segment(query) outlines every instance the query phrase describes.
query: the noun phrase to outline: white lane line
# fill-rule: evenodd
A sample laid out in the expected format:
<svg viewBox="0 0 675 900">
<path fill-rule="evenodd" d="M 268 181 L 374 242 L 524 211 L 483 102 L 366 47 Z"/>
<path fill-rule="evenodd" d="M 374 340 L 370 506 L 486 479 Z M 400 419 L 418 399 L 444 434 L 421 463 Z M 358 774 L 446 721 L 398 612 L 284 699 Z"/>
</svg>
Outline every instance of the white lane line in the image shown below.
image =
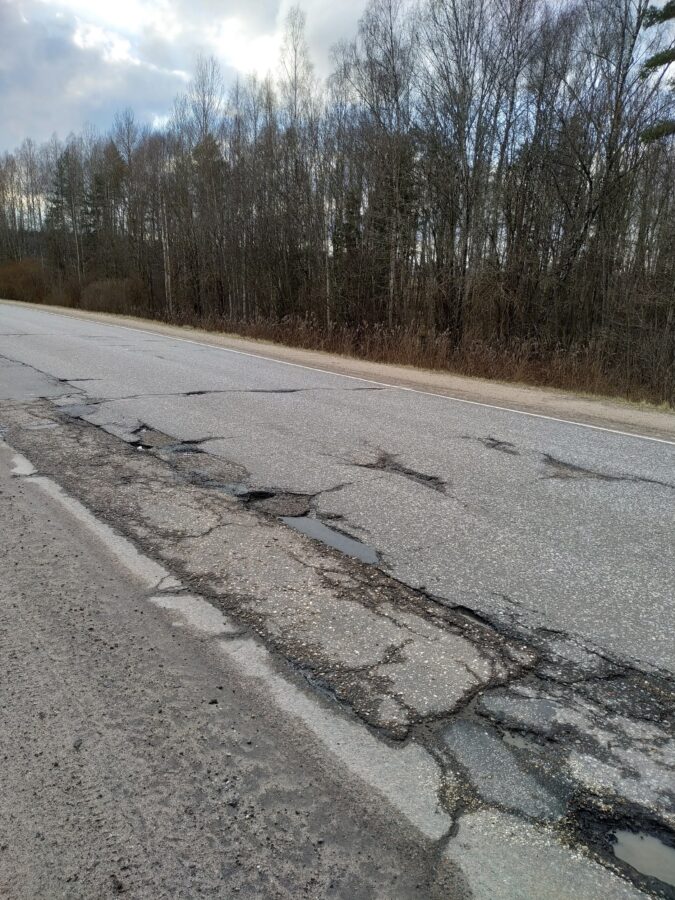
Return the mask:
<svg viewBox="0 0 675 900">
<path fill-rule="evenodd" d="M 30 480 L 30 484 L 36 484 L 47 494 L 62 505 L 77 521 L 95 535 L 131 574 L 144 584 L 147 589 L 154 589 L 164 580 L 172 576 L 165 568 L 137 550 L 133 544 L 95 516 L 81 503 L 62 489 L 55 481 L 43 476 L 33 476 Z"/>
<path fill-rule="evenodd" d="M 167 585 L 180 588 L 180 583 L 162 566 L 143 554 L 129 541 L 95 516 L 81 503 L 61 488 L 59 484 L 48 477 L 36 474 L 36 470 L 32 463 L 23 455 L 15 452 L 12 461 L 12 474 L 16 477 L 25 478 L 28 483 L 35 485 L 58 503 L 77 521 L 99 539 L 127 570 L 150 590 L 164 589 Z M 14 450 L 5 442 L 0 440 L 0 447 Z"/>
<path fill-rule="evenodd" d="M 454 821 L 440 804 L 441 774 L 437 761 L 414 740 L 401 747 L 388 745 L 376 737 L 359 722 L 346 717 L 336 715 L 317 700 L 275 671 L 270 653 L 254 639 L 221 641 L 219 649 L 237 664 L 243 674 L 259 682 L 265 692 L 283 711 L 304 723 L 330 752 L 340 760 L 358 777 L 380 793 L 424 835 L 435 842 L 446 836 Z"/>
<path fill-rule="evenodd" d="M 51 315 L 66 319 L 75 319 L 81 322 L 91 321 L 96 324 L 164 338 L 169 341 L 182 342 L 255 359 L 333 376 L 400 391 L 443 399 L 447 401 L 480 407 L 587 429 L 674 446 L 675 440 L 665 439 L 577 421 L 488 403 L 480 401 L 470 400 L 432 391 L 414 388 L 336 372 L 318 367 L 281 360 L 250 352 L 219 346 L 208 342 L 165 334 L 161 332 L 120 324 L 80 318 L 46 310 Z M 34 312 L 43 312 L 31 308 Z"/>
<path fill-rule="evenodd" d="M 226 635 L 233 635 L 238 636 L 242 634 L 242 629 L 238 627 L 218 609 L 198 595 L 188 594 L 160 594 L 149 597 L 149 602 L 165 610 L 175 612 L 187 626 L 197 631 L 211 636 Z"/>
</svg>

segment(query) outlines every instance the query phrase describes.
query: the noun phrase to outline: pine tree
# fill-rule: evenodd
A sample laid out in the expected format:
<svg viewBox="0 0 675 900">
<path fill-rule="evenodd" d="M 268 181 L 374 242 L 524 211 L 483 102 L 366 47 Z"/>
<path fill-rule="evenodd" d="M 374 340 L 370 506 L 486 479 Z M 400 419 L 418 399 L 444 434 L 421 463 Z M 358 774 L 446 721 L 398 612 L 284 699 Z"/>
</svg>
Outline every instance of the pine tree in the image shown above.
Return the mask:
<svg viewBox="0 0 675 900">
<path fill-rule="evenodd" d="M 651 7 L 647 10 L 644 21 L 644 27 L 648 28 L 658 24 L 666 23 L 675 20 L 675 0 L 668 0 L 662 8 Z M 671 44 L 669 48 L 653 55 L 644 62 L 644 71 L 645 75 L 670 64 L 675 62 L 675 45 Z M 667 119 L 660 122 L 643 132 L 642 137 L 645 141 L 653 141 L 669 135 L 675 134 L 675 120 Z"/>
</svg>

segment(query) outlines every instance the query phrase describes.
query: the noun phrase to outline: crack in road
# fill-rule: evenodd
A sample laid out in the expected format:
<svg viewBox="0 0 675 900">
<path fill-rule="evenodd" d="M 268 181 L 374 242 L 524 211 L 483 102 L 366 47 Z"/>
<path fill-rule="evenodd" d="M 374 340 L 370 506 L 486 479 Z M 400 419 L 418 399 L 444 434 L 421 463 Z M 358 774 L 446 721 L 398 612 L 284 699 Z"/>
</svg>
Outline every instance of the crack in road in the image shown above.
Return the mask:
<svg viewBox="0 0 675 900">
<path fill-rule="evenodd" d="M 384 391 L 388 388 L 370 387 L 349 388 L 345 387 L 336 388 L 318 387 L 264 389 L 244 388 L 196 390 L 183 391 L 147 392 L 119 397 L 99 398 L 87 398 L 87 405 L 98 407 L 110 404 L 151 399 L 191 397 L 226 395 L 275 395 L 279 396 L 318 392 L 351 393 L 370 391 Z M 93 381 L 97 379 L 58 379 L 58 381 L 69 383 L 73 381 Z"/>
<path fill-rule="evenodd" d="M 404 741 L 416 740 L 443 762 L 444 772 L 457 781 L 456 764 L 444 741 L 447 728 L 458 721 L 536 738 L 536 759 L 508 750 L 530 772 L 534 760 L 568 810 L 556 826 L 562 834 L 572 830 L 583 845 L 596 847 L 589 824 L 601 806 L 615 810 L 614 820 L 670 834 L 673 821 L 665 793 L 640 767 L 648 763 L 661 779 L 663 765 L 645 749 L 644 728 L 655 729 L 648 746 L 667 746 L 668 695 L 673 683 L 661 673 L 647 673 L 574 642 L 563 630 L 529 630 L 517 622 L 510 625 L 393 579 L 374 566 L 368 569 L 329 550 L 310 550 L 302 543 L 292 543 L 287 551 L 275 549 L 287 540 L 276 533 L 278 509 L 261 505 L 283 497 L 283 492 L 261 490 L 265 497 L 228 497 L 228 510 L 259 516 L 265 527 L 241 520 L 211 525 L 197 534 L 187 533 L 187 515 L 217 515 L 223 499 L 209 484 L 189 486 L 195 493 L 182 498 L 176 472 L 190 473 L 191 455 L 211 461 L 214 482 L 220 466 L 229 472 L 234 464 L 204 452 L 177 452 L 176 447 L 196 447 L 196 441 L 180 442 L 168 435 L 145 436 L 148 452 L 139 453 L 98 427 L 67 416 L 55 441 L 16 422 L 10 422 L 11 440 L 42 459 L 41 468 L 58 479 L 180 576 L 180 580 L 258 633 L 315 688 L 326 690 L 380 734 Z M 458 780 L 458 810 L 481 792 L 480 759 L 471 758 L 472 767 Z M 555 716 L 534 730 L 521 708 L 527 696 L 543 704 L 557 703 Z M 113 481 L 126 485 L 130 498 L 110 492 L 100 478 L 100 464 L 105 458 L 112 467 Z M 466 679 L 462 690 L 451 702 L 446 687 L 459 677 Z M 636 884 L 656 892 L 658 885 L 623 868 Z M 232 528 L 232 542 L 213 540 L 217 530 Z M 285 497 L 311 504 L 321 493 Z M 267 586 L 255 586 L 261 575 L 259 560 L 265 561 Z M 307 580 L 293 581 L 292 564 L 301 567 Z M 654 711 L 649 719 L 642 718 L 647 694 Z M 613 686 L 612 696 L 598 696 L 597 687 Z M 512 801 L 492 801 L 497 807 L 512 811 Z M 237 529 L 250 530 L 244 550 Z M 160 523 L 163 516 L 182 525 L 177 529 Z M 443 696 L 439 708 L 429 705 L 437 691 Z M 227 572 L 227 587 L 218 581 L 220 571 Z M 518 808 L 515 813 L 527 819 L 531 814 Z M 438 645 L 448 646 L 445 662 Z M 610 857 L 597 850 L 606 865 Z M 465 655 L 470 644 L 476 657 Z M 323 583 L 331 575 L 330 591 Z M 360 654 L 373 656 L 358 662 Z"/>
<path fill-rule="evenodd" d="M 508 455 L 519 456 L 520 453 L 512 442 L 496 438 L 492 436 L 483 437 L 479 437 L 468 435 L 462 435 L 463 440 L 478 442 L 488 449 L 496 450 Z"/>
<path fill-rule="evenodd" d="M 404 465 L 398 461 L 396 455 L 381 450 L 376 461 L 369 463 L 356 463 L 352 464 L 360 468 L 388 472 L 405 477 L 417 483 L 442 493 L 446 493 L 448 486 L 447 482 L 437 476 L 422 472 Z"/>
<path fill-rule="evenodd" d="M 650 484 L 675 490 L 675 484 L 643 476 L 623 474 L 613 474 L 591 469 L 559 459 L 545 452 L 542 457 L 549 471 L 548 478 L 561 480 L 570 479 L 590 479 L 603 482 L 622 482 Z"/>
</svg>

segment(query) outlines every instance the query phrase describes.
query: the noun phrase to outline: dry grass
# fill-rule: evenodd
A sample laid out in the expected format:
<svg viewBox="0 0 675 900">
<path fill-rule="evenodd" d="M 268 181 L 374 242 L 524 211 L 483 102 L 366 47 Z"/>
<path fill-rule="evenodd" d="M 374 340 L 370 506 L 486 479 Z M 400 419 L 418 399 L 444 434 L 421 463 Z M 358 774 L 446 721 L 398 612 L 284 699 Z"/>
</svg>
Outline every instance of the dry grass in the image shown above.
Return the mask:
<svg viewBox="0 0 675 900">
<path fill-rule="evenodd" d="M 14 262 L 8 262 L 0 265 L 0 294 L 3 298 L 42 303 L 47 302 L 49 293 L 49 285 L 46 272 L 38 260 L 23 260 Z"/>
<path fill-rule="evenodd" d="M 549 347 L 538 341 L 514 342 L 508 346 L 499 346 L 484 340 L 469 340 L 455 348 L 448 333 L 422 334 L 414 328 L 387 329 L 383 327 L 334 328 L 329 331 L 305 320 L 238 322 L 208 320 L 183 323 L 311 350 L 319 350 L 379 362 L 413 366 L 433 370 L 442 370 L 462 375 L 528 384 L 541 387 L 552 387 L 577 392 L 673 406 L 675 379 L 674 371 L 657 373 L 652 380 L 648 367 L 626 367 L 620 359 L 610 360 L 607 345 L 599 341 L 569 348 Z"/>
</svg>

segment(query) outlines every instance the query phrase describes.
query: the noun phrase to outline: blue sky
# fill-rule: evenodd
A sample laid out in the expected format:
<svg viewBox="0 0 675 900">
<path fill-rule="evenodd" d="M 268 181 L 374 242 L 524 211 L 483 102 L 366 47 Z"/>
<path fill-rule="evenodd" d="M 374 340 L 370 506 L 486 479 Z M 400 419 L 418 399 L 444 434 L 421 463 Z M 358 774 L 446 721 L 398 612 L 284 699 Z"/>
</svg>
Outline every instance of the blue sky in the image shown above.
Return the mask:
<svg viewBox="0 0 675 900">
<path fill-rule="evenodd" d="M 153 122 L 170 112 L 174 96 L 184 88 L 199 54 L 214 55 L 221 63 L 226 81 L 232 81 L 238 73 L 275 71 L 283 23 L 293 0 L 0 0 L 0 151 L 14 148 L 26 136 L 42 142 L 55 132 L 62 137 L 88 123 L 103 130 L 109 126 L 116 111 L 131 106 L 141 121 Z M 329 49 L 335 42 L 353 35 L 367 0 L 305 0 L 308 39 L 318 74 L 325 75 L 330 68 Z"/>
</svg>

